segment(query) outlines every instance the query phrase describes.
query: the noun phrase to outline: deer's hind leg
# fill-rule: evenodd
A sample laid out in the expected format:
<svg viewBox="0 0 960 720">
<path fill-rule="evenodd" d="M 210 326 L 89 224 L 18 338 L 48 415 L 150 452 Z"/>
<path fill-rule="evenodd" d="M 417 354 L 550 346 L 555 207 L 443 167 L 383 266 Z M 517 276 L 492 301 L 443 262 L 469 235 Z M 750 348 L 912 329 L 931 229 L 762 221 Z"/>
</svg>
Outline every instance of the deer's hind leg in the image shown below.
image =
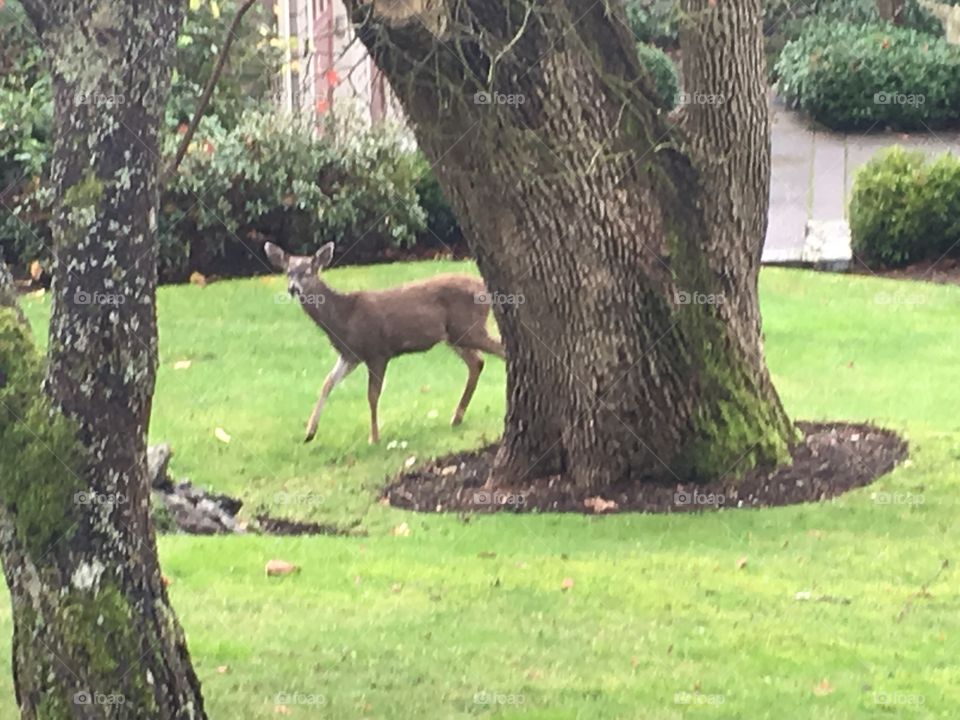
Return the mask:
<svg viewBox="0 0 960 720">
<path fill-rule="evenodd" d="M 496 356 L 505 359 L 505 355 L 502 343 L 499 339 L 490 335 L 485 324 L 479 323 L 473 327 L 462 337 L 457 341 L 455 349 L 459 352 L 459 349 L 468 349 L 479 350 Z"/>
<path fill-rule="evenodd" d="M 377 444 L 379 440 L 378 413 L 378 402 L 382 387 L 387 366 L 387 360 L 367 361 L 368 375 L 368 400 L 370 408 L 371 427 L 369 440 L 370 444 Z"/>
<path fill-rule="evenodd" d="M 451 346 L 454 351 L 458 354 L 468 367 L 468 379 L 462 395 L 451 421 L 451 425 L 455 426 L 460 424 L 475 391 L 479 377 L 484 367 L 484 361 L 481 355 L 477 350 L 465 347 Z"/>
<path fill-rule="evenodd" d="M 357 364 L 346 360 L 340 355 L 334 367 L 326 377 L 319 397 L 308 422 L 304 442 L 310 442 L 315 436 L 320 415 L 327 399 L 332 389 L 356 368 Z"/>
</svg>

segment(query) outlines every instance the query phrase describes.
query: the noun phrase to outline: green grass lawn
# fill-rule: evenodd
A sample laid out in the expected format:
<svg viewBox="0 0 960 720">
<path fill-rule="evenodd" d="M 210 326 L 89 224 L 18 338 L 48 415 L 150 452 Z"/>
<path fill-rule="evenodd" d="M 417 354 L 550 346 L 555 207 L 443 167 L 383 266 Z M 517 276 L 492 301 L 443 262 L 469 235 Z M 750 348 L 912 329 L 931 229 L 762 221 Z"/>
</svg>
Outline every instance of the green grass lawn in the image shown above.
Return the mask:
<svg viewBox="0 0 960 720">
<path fill-rule="evenodd" d="M 768 269 L 761 277 L 767 356 L 788 411 L 797 419 L 871 420 L 904 432 L 911 444 L 911 460 L 876 484 L 820 505 L 675 516 L 485 516 L 412 515 L 377 504 L 376 490 L 412 456 L 421 459 L 496 439 L 504 406 L 504 363 L 491 358 L 463 426 L 452 430 L 447 423 L 465 380 L 465 366 L 446 348 L 392 362 L 381 402 L 381 446 L 368 447 L 365 372 L 360 369 L 333 392 L 314 443 L 302 444 L 303 425 L 335 355 L 297 306 L 275 302 L 285 286 L 280 277 L 160 290 L 161 362 L 151 436 L 174 446 L 173 474 L 245 499 L 250 516 L 260 507 L 288 517 L 359 524 L 370 533 L 367 538 L 164 537 L 159 544 L 163 563 L 213 718 L 276 718 L 281 704 L 296 718 L 620 718 L 633 720 L 728 719 L 960 718 L 960 594 L 958 590 L 960 457 L 960 288 Z M 330 283 L 341 288 L 376 287 L 463 267 L 451 262 L 333 270 Z M 7 649 L 0 653 L 0 718 L 15 717 Z M 298 576 L 267 579 L 262 568 L 273 557 L 302 565 Z M 28 297 L 24 303 L 37 330 L 44 326 L 50 300 Z M 1 611 L 0 636 L 10 638 L 9 611 Z M 407 538 L 389 534 L 402 521 L 411 527 Z M 219 426 L 233 437 L 228 445 L 213 436 Z M 887 491 L 911 502 L 887 503 Z"/>
</svg>

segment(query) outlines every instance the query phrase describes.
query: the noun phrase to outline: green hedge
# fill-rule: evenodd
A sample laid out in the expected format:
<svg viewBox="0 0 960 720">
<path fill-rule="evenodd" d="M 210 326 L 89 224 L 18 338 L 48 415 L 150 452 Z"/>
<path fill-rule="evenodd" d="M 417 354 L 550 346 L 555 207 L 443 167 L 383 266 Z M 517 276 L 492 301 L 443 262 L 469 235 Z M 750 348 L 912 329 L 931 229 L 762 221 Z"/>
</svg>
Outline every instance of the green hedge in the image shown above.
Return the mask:
<svg viewBox="0 0 960 720">
<path fill-rule="evenodd" d="M 330 124 L 319 135 L 307 124 L 272 113 L 250 111 L 242 114 L 235 128 L 225 130 L 216 116 L 204 118 L 178 173 L 162 196 L 157 226 L 160 278 L 167 282 L 183 281 L 192 271 L 218 275 L 243 275 L 264 271 L 260 249 L 264 240 L 271 239 L 292 252 L 308 252 L 329 241 L 337 243 L 337 262 L 360 263 L 381 260 L 395 248 L 411 246 L 421 240 L 433 248 L 460 243 L 459 228 L 425 160 L 402 130 L 390 125 L 348 131 Z M 23 268 L 34 258 L 49 263 L 51 194 L 43 185 L 20 197 L 19 204 L 0 227 L 0 239 L 6 259 Z M 164 157 L 171 158 L 181 136 L 172 133 L 165 138 Z"/>
<path fill-rule="evenodd" d="M 857 256 L 869 262 L 895 267 L 923 260 L 937 260 L 945 255 L 960 256 L 960 159 L 948 153 L 930 162 L 923 153 L 906 151 L 899 146 L 882 151 L 856 173 L 849 213 L 853 248 Z"/>
<path fill-rule="evenodd" d="M 777 63 L 778 91 L 790 106 L 809 113 L 812 118 L 835 130 L 865 129 L 884 126 L 904 130 L 949 126 L 960 122 L 960 47 L 948 45 L 945 40 L 911 29 L 878 24 L 862 25 L 840 22 L 807 23 L 802 36 L 786 45 Z"/>
</svg>

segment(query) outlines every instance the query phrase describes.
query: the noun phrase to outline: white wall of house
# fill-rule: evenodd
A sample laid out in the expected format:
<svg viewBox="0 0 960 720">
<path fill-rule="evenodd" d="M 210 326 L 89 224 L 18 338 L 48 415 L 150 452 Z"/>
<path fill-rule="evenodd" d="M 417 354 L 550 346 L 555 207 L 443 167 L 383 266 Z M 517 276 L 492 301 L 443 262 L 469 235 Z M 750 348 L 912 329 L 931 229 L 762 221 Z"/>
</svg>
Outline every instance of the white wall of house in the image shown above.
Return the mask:
<svg viewBox="0 0 960 720">
<path fill-rule="evenodd" d="M 280 85 L 280 107 L 287 112 L 310 115 L 318 118 L 330 112 L 344 113 L 348 111 L 360 121 L 367 124 L 386 119 L 403 122 L 403 115 L 400 106 L 385 80 L 377 70 L 363 45 L 356 39 L 342 0 L 277 0 L 276 8 L 278 33 L 282 40 L 291 41 Z"/>
</svg>

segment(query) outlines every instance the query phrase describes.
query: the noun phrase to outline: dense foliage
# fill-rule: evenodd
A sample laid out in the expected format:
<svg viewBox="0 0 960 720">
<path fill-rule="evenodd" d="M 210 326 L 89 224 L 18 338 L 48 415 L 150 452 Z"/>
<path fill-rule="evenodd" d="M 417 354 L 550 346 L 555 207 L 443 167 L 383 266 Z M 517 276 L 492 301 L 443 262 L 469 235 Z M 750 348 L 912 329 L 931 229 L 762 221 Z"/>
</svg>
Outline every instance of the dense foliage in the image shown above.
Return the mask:
<svg viewBox="0 0 960 720">
<path fill-rule="evenodd" d="M 893 147 L 881 153 L 857 172 L 850 205 L 850 223 L 854 250 L 860 258 L 890 266 L 898 266 L 922 260 L 937 260 L 947 254 L 960 257 L 960 160 L 950 154 L 945 154 L 933 161 L 928 161 L 922 152 L 909 152 L 899 147 Z"/>
<path fill-rule="evenodd" d="M 344 261 L 373 261 L 392 248 L 417 242 L 436 247 L 457 245 L 462 239 L 455 217 L 445 201 L 433 173 L 407 136 L 394 127 L 367 128 L 358 118 L 343 112 L 319 130 L 297 119 L 281 117 L 270 100 L 271 88 L 283 61 L 281 41 L 272 34 L 269 12 L 258 3 L 245 16 L 208 109 L 181 168 L 162 196 L 158 225 L 160 276 L 165 281 L 183 280 L 192 270 L 208 274 L 244 274 L 265 269 L 260 256 L 261 241 L 270 238 L 294 251 L 305 251 L 319 243 L 335 240 Z M 45 266 L 50 263 L 52 193 L 48 183 L 52 111 L 51 87 L 41 48 L 18 3 L 13 2 L 0 15 L 0 250 L 20 273 L 35 259 Z M 238 3 L 234 0 L 202 2 L 194 0 L 180 36 L 162 147 L 165 159 L 172 157 L 206 83 Z"/>
<path fill-rule="evenodd" d="M 636 44 L 641 63 L 653 81 L 653 86 L 657 94 L 659 105 L 668 110 L 673 108 L 676 103 L 679 90 L 679 81 L 676 67 L 670 57 L 661 49 L 641 42 Z"/>
<path fill-rule="evenodd" d="M 859 25 L 851 23 L 819 21 L 807 24 L 801 36 L 786 45 L 777 64 L 778 90 L 789 105 L 808 113 L 816 120 L 836 130 L 865 129 L 884 126 L 901 129 L 923 129 L 950 125 L 960 120 L 960 47 L 950 45 L 944 40 L 913 29 L 880 24 Z"/>
<path fill-rule="evenodd" d="M 626 11 L 628 24 L 638 41 L 666 47 L 676 46 L 678 39 L 680 13 L 678 0 L 626 0 Z"/>
</svg>

